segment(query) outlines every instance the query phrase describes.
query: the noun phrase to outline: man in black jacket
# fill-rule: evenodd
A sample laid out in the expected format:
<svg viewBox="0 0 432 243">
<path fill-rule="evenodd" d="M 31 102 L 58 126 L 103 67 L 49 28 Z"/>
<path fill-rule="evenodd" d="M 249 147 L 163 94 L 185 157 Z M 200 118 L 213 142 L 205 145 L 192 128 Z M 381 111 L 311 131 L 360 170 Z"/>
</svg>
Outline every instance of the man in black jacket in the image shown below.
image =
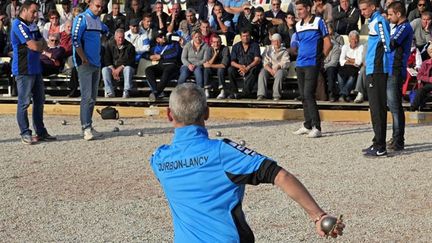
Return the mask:
<svg viewBox="0 0 432 243">
<path fill-rule="evenodd" d="M 125 17 L 121 12 L 120 14 L 120 4 L 116 3 L 113 3 L 112 6 L 112 12 L 104 16 L 103 23 L 105 23 L 109 29 L 111 34 L 112 34 L 119 28 L 125 29 L 126 25 L 126 24 L 130 24 L 129 23 L 125 23 L 126 19 L 126 15 Z"/>
<path fill-rule="evenodd" d="M 155 101 L 156 99 L 163 98 L 163 91 L 166 86 L 170 80 L 174 78 L 178 75 L 179 71 L 178 59 L 181 54 L 181 49 L 178 42 L 168 42 L 164 34 L 160 32 L 156 39 L 156 45 L 151 48 L 150 52 L 145 53 L 144 57 L 154 62 L 158 62 L 157 64 L 149 67 L 145 70 L 146 76 L 150 87 L 152 91 L 149 97 L 150 101 Z M 156 84 L 156 78 L 160 76 L 160 82 Z"/>
<path fill-rule="evenodd" d="M 359 31 L 358 30 L 358 23 L 360 15 L 360 11 L 357 8 L 350 6 L 349 0 L 340 0 L 340 5 L 334 8 L 333 9 L 332 14 L 333 12 L 333 17 L 335 29 L 335 32 L 341 35 L 347 35 L 353 30 Z"/>
<path fill-rule="evenodd" d="M 135 62 L 135 49 L 132 44 L 125 40 L 124 35 L 124 29 L 117 29 L 115 32 L 114 38 L 109 41 L 106 47 L 104 54 L 104 64 L 106 65 L 102 70 L 102 76 L 104 81 L 105 89 L 105 97 L 115 97 L 113 88 L 112 79 L 116 80 L 120 80 L 120 74 L 123 73 L 124 85 L 123 98 L 129 98 L 129 92 L 132 86 L 132 79 L 135 72 L 134 68 Z"/>
</svg>

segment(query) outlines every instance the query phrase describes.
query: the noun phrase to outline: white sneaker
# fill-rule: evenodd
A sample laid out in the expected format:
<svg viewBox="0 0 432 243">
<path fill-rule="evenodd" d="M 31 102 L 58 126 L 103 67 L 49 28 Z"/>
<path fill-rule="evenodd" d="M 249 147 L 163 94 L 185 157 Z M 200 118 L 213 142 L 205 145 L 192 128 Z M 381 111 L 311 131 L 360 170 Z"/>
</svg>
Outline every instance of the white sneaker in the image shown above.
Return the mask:
<svg viewBox="0 0 432 243">
<path fill-rule="evenodd" d="M 93 140 L 97 138 L 102 137 L 102 134 L 96 131 L 96 130 L 92 128 L 88 128 L 86 129 L 85 129 L 83 133 L 84 139 L 84 140 L 88 141 Z"/>
<path fill-rule="evenodd" d="M 309 134 L 311 131 L 311 129 L 308 129 L 303 126 L 302 127 L 292 133 L 295 135 Z"/>
<path fill-rule="evenodd" d="M 359 92 L 356 97 L 354 101 L 354 103 L 362 103 L 364 100 L 363 94 L 360 92 Z"/>
<path fill-rule="evenodd" d="M 207 99 L 211 97 L 210 96 L 209 89 L 205 88 L 207 89 L 204 89 L 205 93 L 205 95 Z"/>
<path fill-rule="evenodd" d="M 221 89 L 220 93 L 217 97 L 217 99 L 225 99 L 226 97 L 224 90 L 225 89 Z"/>
<path fill-rule="evenodd" d="M 309 138 L 317 138 L 322 136 L 322 135 L 321 131 L 314 127 L 313 127 L 312 131 L 311 129 L 307 136 Z"/>
</svg>

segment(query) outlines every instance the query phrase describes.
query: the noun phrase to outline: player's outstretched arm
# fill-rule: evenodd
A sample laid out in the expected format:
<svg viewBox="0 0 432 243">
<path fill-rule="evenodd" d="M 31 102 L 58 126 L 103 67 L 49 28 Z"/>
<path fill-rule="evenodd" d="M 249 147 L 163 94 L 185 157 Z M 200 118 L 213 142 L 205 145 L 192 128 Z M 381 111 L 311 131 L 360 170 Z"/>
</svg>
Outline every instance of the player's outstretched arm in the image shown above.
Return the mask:
<svg viewBox="0 0 432 243">
<path fill-rule="evenodd" d="M 295 201 L 307 212 L 309 216 L 315 223 L 317 233 L 321 236 L 326 236 L 325 232 L 321 228 L 321 221 L 327 217 L 330 217 L 319 206 L 305 187 L 296 177 L 284 169 L 281 169 L 274 180 L 274 184 L 279 187 L 291 198 Z M 328 235 L 335 237 L 342 234 L 343 229 L 344 225 L 339 219 L 336 226 Z"/>
</svg>

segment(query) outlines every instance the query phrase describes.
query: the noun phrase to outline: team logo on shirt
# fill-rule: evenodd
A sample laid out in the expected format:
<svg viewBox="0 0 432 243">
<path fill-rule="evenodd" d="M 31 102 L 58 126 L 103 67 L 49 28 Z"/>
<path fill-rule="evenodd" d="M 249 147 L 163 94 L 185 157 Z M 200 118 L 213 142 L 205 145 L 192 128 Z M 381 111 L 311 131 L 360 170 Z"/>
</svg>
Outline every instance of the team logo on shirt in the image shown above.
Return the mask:
<svg viewBox="0 0 432 243">
<path fill-rule="evenodd" d="M 238 150 L 245 154 L 252 156 L 259 155 L 260 155 L 259 153 L 255 152 L 255 151 L 241 145 L 229 139 L 223 139 L 223 143 L 224 142 Z"/>
</svg>

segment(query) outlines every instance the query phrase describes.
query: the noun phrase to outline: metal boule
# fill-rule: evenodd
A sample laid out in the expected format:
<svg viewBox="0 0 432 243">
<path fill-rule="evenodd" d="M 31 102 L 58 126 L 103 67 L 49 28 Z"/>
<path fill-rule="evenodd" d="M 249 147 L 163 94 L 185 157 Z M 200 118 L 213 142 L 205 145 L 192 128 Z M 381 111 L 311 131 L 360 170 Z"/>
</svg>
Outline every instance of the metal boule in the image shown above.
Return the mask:
<svg viewBox="0 0 432 243">
<path fill-rule="evenodd" d="M 64 120 L 60 123 L 63 125 L 67 125 L 67 121 L 65 120 Z"/>
<path fill-rule="evenodd" d="M 239 144 L 244 147 L 245 145 L 246 147 L 246 143 L 245 140 L 240 140 Z"/>
<path fill-rule="evenodd" d="M 143 135 L 143 132 L 141 131 L 140 131 L 136 134 L 140 137 L 144 136 Z"/>
<path fill-rule="evenodd" d="M 337 218 L 336 217 L 328 216 L 329 217 L 325 217 L 321 222 L 321 227 L 322 231 L 326 234 L 329 234 L 334 228 L 337 222 Z"/>
<path fill-rule="evenodd" d="M 119 132 L 120 131 L 118 127 L 114 127 L 112 131 L 113 132 Z"/>
<path fill-rule="evenodd" d="M 221 137 L 222 136 L 222 132 L 221 131 L 217 131 L 216 134 L 217 137 Z"/>
<path fill-rule="evenodd" d="M 118 124 L 121 125 L 125 124 L 124 123 L 124 121 L 122 120 L 118 120 Z"/>
</svg>

